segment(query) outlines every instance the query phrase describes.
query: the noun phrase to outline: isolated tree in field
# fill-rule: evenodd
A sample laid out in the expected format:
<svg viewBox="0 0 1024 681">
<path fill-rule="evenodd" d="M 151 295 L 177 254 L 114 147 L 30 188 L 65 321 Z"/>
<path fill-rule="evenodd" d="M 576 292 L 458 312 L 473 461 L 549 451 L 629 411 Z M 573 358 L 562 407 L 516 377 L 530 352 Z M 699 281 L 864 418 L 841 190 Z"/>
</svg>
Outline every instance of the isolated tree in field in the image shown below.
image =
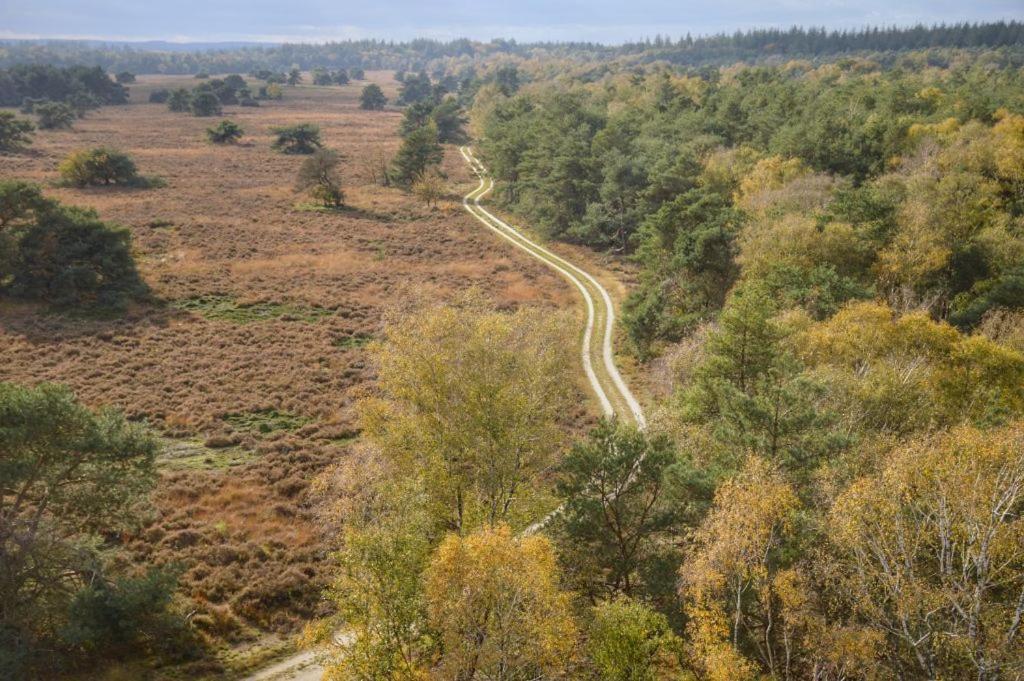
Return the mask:
<svg viewBox="0 0 1024 681">
<path fill-rule="evenodd" d="M 12 113 L 7 111 L 0 111 L 0 152 L 14 152 L 22 150 L 31 143 L 32 138 L 31 134 L 35 128 L 31 122 L 17 117 Z"/>
<path fill-rule="evenodd" d="M 122 84 L 134 83 L 136 81 L 136 77 L 133 73 L 126 71 L 122 71 L 116 75 L 115 79 L 117 83 Z"/>
<path fill-rule="evenodd" d="M 74 152 L 61 162 L 58 169 L 64 181 L 77 186 L 98 185 L 130 185 L 139 183 L 139 178 L 135 164 L 128 155 L 113 149 L 98 147 Z"/>
<path fill-rule="evenodd" d="M 192 96 L 190 103 L 190 110 L 193 115 L 199 117 L 206 117 L 220 115 L 222 110 L 221 107 L 221 101 L 215 93 L 207 91 L 199 91 Z"/>
<path fill-rule="evenodd" d="M 664 679 L 682 678 L 681 656 L 683 643 L 673 632 L 665 616 L 652 610 L 641 602 L 624 597 L 619 597 L 613 600 L 600 603 L 592 610 L 593 618 L 587 631 L 586 651 L 600 681 L 660 681 Z"/>
<path fill-rule="evenodd" d="M 344 203 L 344 193 L 341 187 L 340 156 L 335 150 L 319 148 L 310 157 L 304 160 L 299 170 L 296 186 L 297 191 L 307 191 L 312 198 L 327 207 L 341 207 Z"/>
<path fill-rule="evenodd" d="M 287 80 L 287 84 L 291 86 L 295 86 L 303 81 L 303 76 L 302 78 L 301 71 L 297 68 L 292 68 L 288 74 Z"/>
<path fill-rule="evenodd" d="M 422 201 L 429 207 L 435 206 L 445 195 L 445 179 L 435 170 L 430 170 L 414 180 L 411 188 L 414 195 Z"/>
<path fill-rule="evenodd" d="M 334 84 L 334 79 L 332 75 L 329 71 L 322 69 L 315 69 L 312 73 L 312 84 L 320 86 L 326 86 Z"/>
<path fill-rule="evenodd" d="M 404 475 L 422 479 L 430 496 L 431 512 L 439 529 L 465 532 L 477 526 L 506 522 L 521 527 L 534 519 L 541 473 L 549 468 L 564 436 L 558 422 L 569 399 L 571 387 L 569 349 L 559 328 L 559 320 L 548 313 L 522 309 L 511 315 L 489 311 L 481 300 L 472 297 L 457 306 L 428 309 L 418 314 L 388 321 L 387 342 L 373 351 L 379 368 L 381 397 L 362 403 L 364 430 Z"/>
<path fill-rule="evenodd" d="M 360 81 L 365 80 L 365 71 L 361 68 L 353 68 L 348 70 L 349 75 L 352 80 Z"/>
<path fill-rule="evenodd" d="M 365 110 L 382 110 L 387 103 L 387 99 L 380 87 L 376 83 L 371 83 L 363 88 L 361 96 L 361 108 Z"/>
<path fill-rule="evenodd" d="M 151 103 L 166 103 L 171 95 L 170 90 L 161 88 L 151 91 L 147 100 Z"/>
<path fill-rule="evenodd" d="M 350 82 L 350 78 L 348 72 L 344 69 L 340 69 L 333 73 L 333 79 L 336 84 L 341 85 L 346 85 Z"/>
<path fill-rule="evenodd" d="M 0 645 L 4 650 L 2 665 L 31 665 L 50 661 L 40 656 L 51 656 L 58 632 L 67 620 L 71 598 L 82 586 L 103 580 L 96 548 L 138 519 L 136 507 L 155 483 L 157 442 L 137 425 L 129 424 L 121 415 L 108 411 L 94 413 L 82 406 L 66 388 L 45 383 L 31 389 L 10 383 L 0 383 L 0 438 L 4 443 L 0 457 L 0 574 Z M 15 673 L 9 667 L 3 674 L 9 678 L 42 678 Z"/>
<path fill-rule="evenodd" d="M 35 105 L 34 112 L 38 117 L 37 122 L 39 129 L 67 129 L 72 127 L 76 117 L 75 111 L 68 105 L 61 102 L 56 102 L 48 101 Z"/>
<path fill-rule="evenodd" d="M 86 306 L 115 309 L 123 307 L 128 301 L 145 297 L 147 290 L 137 271 L 131 251 L 131 237 L 129 231 L 103 223 L 94 211 L 57 205 L 51 201 L 34 207 L 32 219 L 20 226 L 9 281 L 5 282 L 3 291 L 17 297 L 42 301 L 59 306 Z"/>
<path fill-rule="evenodd" d="M 223 120 L 216 126 L 207 129 L 206 134 L 209 141 L 215 144 L 234 144 L 243 136 L 244 130 L 236 123 L 230 120 Z"/>
<path fill-rule="evenodd" d="M 437 129 L 432 121 L 407 135 L 392 162 L 392 177 L 397 183 L 408 187 L 416 178 L 421 176 L 432 166 L 439 165 L 443 159 L 443 150 L 437 140 Z"/>
<path fill-rule="evenodd" d="M 170 111 L 179 112 L 185 112 L 190 110 L 192 96 L 188 89 L 183 88 L 179 88 L 170 93 L 166 101 Z"/>
<path fill-rule="evenodd" d="M 277 136 L 270 148 L 286 154 L 311 154 L 322 146 L 319 126 L 308 123 L 272 128 L 272 132 Z"/>
<path fill-rule="evenodd" d="M 265 99 L 274 100 L 279 100 L 283 98 L 283 90 L 278 83 L 269 83 L 268 85 L 260 89 L 259 95 Z"/>
<path fill-rule="evenodd" d="M 425 589 L 429 624 L 437 632 L 442 650 L 437 678 L 454 681 L 465 679 L 549 679 L 561 677 L 570 666 L 577 633 L 570 606 L 569 595 L 560 590 L 555 555 L 550 542 L 543 536 L 515 537 L 505 525 L 464 536 L 451 535 L 442 542 L 430 564 L 425 577 Z"/>
</svg>

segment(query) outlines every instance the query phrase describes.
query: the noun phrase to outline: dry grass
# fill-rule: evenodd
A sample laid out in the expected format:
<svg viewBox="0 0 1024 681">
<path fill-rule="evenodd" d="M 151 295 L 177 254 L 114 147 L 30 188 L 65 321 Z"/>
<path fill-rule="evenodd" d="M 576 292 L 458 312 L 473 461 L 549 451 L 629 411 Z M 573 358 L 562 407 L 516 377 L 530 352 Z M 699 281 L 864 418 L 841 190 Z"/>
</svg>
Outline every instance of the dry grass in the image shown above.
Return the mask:
<svg viewBox="0 0 1024 681">
<path fill-rule="evenodd" d="M 148 190 L 48 188 L 51 195 L 67 203 L 94 207 L 103 218 L 131 229 L 142 274 L 160 304 L 136 306 L 120 319 L 95 319 L 53 314 L 37 307 L 7 303 L 0 305 L 0 380 L 66 382 L 88 405 L 113 405 L 150 424 L 168 438 L 208 444 L 209 450 L 167 465 L 156 499 L 157 515 L 128 546 L 139 562 L 180 562 L 186 570 L 182 586 L 203 612 L 216 639 L 244 638 L 250 626 L 287 632 L 322 607 L 318 598 L 329 564 L 330 538 L 318 535 L 305 490 L 310 479 L 345 452 L 352 435 L 352 405 L 356 390 L 373 382 L 363 345 L 377 333 L 384 309 L 413 301 L 434 302 L 476 285 L 502 305 L 538 304 L 562 307 L 573 303 L 572 291 L 544 266 L 501 246 L 453 202 L 430 210 L 402 191 L 372 185 L 370 159 L 391 155 L 398 145 L 399 111 L 363 112 L 357 106 L 361 86 L 285 88 L 285 99 L 255 108 L 228 107 L 224 114 L 246 129 L 240 146 L 208 145 L 202 131 L 218 120 L 169 112 L 164 105 L 146 103 L 153 87 L 195 86 L 194 78 L 150 76 L 131 87 L 132 103 L 95 111 L 69 131 L 41 131 L 30 154 L 0 157 L 0 176 L 53 183 L 59 160 L 77 148 L 107 144 L 132 154 L 142 174 L 163 177 L 167 187 Z M 319 124 L 327 146 L 340 150 L 349 210 L 334 212 L 303 211 L 291 187 L 301 158 L 272 153 L 270 127 L 303 122 Z M 443 165 L 454 186 L 471 183 L 459 155 L 451 148 Z M 258 428 L 260 414 L 287 414 L 286 427 Z M 386 73 L 369 73 L 393 97 L 396 86 Z"/>
</svg>

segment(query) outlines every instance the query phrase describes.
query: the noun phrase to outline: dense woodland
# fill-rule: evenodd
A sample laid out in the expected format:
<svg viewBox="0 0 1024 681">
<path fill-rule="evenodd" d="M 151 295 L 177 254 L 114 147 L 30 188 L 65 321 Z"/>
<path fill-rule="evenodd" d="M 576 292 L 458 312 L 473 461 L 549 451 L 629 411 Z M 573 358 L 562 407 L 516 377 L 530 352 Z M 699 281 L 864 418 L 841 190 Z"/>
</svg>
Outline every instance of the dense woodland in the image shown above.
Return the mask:
<svg viewBox="0 0 1024 681">
<path fill-rule="evenodd" d="M 313 44 L 231 47 L 198 51 L 138 49 L 132 46 L 70 41 L 0 41 L 0 67 L 25 63 L 65 66 L 84 64 L 98 65 L 112 72 L 196 74 L 200 73 L 252 72 L 259 69 L 282 70 L 293 68 L 425 69 L 441 60 L 457 58 L 484 61 L 505 57 L 524 59 L 569 59 L 574 61 L 603 62 L 619 58 L 642 63 L 662 60 L 681 65 L 699 66 L 795 58 L 833 59 L 841 54 L 874 53 L 886 57 L 899 52 L 934 48 L 987 49 L 1019 47 L 1024 43 L 1024 23 L 1016 21 L 990 23 L 880 28 L 836 31 L 819 28 L 764 29 L 702 37 L 682 36 L 676 37 L 660 36 L 616 46 L 593 43 L 519 43 L 514 40 L 497 39 L 484 43 L 461 39 L 444 42 L 422 38 L 403 43 L 380 40 L 360 40 Z"/>
<path fill-rule="evenodd" d="M 399 73 L 402 144 L 376 181 L 427 197 L 441 195 L 443 144 L 464 143 L 470 133 L 496 183 L 499 206 L 549 239 L 570 241 L 624 262 L 637 273 L 623 308 L 620 349 L 647 384 L 652 426 L 643 431 L 614 419 L 580 423 L 571 315 L 529 308 L 498 312 L 478 291 L 459 295 L 448 305 L 392 312 L 371 352 L 377 383 L 358 403 L 359 441 L 313 484 L 320 527 L 332 540 L 332 616 L 307 627 L 307 640 L 335 638 L 331 679 L 807 679 L 1024 679 L 1024 85 L 1018 24 L 833 34 L 813 31 L 769 32 L 618 48 L 580 47 L 581 60 L 512 45 L 495 57 L 472 43 L 352 44 L 168 56 L 164 69 L 211 68 L 233 58 L 232 68 L 286 70 L 321 50 L 338 50 L 318 67 L 352 67 L 353 51 L 380 52 L 361 66 L 432 66 Z M 4 464 L 0 537 L 5 564 L 0 665 L 31 669 L 50 648 L 89 662 L 135 647 L 175 660 L 202 655 L 200 638 L 172 596 L 174 574 L 124 572 L 71 592 L 60 579 L 61 568 L 100 574 L 97 547 L 114 541 L 124 517 L 156 482 L 152 437 L 111 412 L 89 412 L 61 388 L 0 385 L 0 434 L 16 444 Z M 0 236 L 17 235 L 11 263 L 30 262 L 34 232 L 80 226 L 113 242 L 118 280 L 137 285 L 124 239 L 87 212 L 62 207 L 23 183 L 6 183 L 1 196 L 16 208 L 0 225 Z M 305 155 L 298 186 L 330 209 L 343 205 L 337 156 L 324 149 L 315 125 L 276 129 L 275 149 Z M 29 265 L 0 279 L 11 294 L 44 288 L 55 276 Z M 745 59 L 744 52 L 817 58 L 699 68 L 669 64 Z M 886 58 L 823 55 L 885 49 Z M 362 107 L 376 112 L 384 95 L 370 91 Z M 75 467 L 59 465 L 69 451 L 82 452 Z M 182 97 L 217 96 L 202 86 Z"/>
</svg>

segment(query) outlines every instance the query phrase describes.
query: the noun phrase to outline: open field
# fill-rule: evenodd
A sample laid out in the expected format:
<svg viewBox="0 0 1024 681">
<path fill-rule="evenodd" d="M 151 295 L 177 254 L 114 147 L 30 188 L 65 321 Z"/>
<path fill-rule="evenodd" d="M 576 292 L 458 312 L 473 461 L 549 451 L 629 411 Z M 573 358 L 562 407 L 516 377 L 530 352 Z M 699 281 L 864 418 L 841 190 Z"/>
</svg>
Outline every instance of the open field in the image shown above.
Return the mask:
<svg viewBox="0 0 1024 681">
<path fill-rule="evenodd" d="M 194 86 L 193 78 L 148 76 L 131 87 L 132 103 L 95 111 L 69 131 L 40 131 L 30 154 L 0 158 L 0 176 L 38 181 L 64 203 L 94 207 L 103 219 L 131 229 L 140 269 L 156 300 L 114 320 L 57 315 L 32 306 L 5 304 L 0 310 L 0 380 L 66 382 L 89 406 L 112 405 L 151 424 L 168 441 L 156 515 L 129 545 L 139 563 L 180 563 L 184 568 L 182 582 L 206 628 L 217 640 L 251 641 L 257 631 L 287 634 L 321 610 L 320 590 L 328 576 L 330 543 L 313 524 L 306 492 L 309 481 L 329 462 L 343 455 L 357 433 L 352 406 L 356 393 L 373 382 L 363 347 L 378 333 L 382 315 L 389 306 L 436 302 L 475 285 L 504 307 L 526 303 L 566 307 L 574 304 L 574 292 L 558 276 L 525 255 L 501 246 L 456 203 L 457 188 L 472 183 L 468 170 L 455 148 L 448 149 L 444 168 L 451 178 L 453 200 L 430 210 L 403 192 L 374 185 L 372 164 L 397 149 L 399 111 L 366 112 L 357 108 L 360 86 L 285 88 L 285 99 L 255 108 L 227 107 L 223 114 L 246 129 L 241 145 L 221 147 L 206 143 L 203 130 L 217 121 L 168 111 L 165 105 L 146 103 L 153 87 Z M 325 213 L 300 210 L 292 184 L 302 158 L 271 152 L 271 127 L 304 122 L 320 124 L 326 146 L 341 151 L 349 210 Z M 144 175 L 163 177 L 167 186 L 151 190 L 54 188 L 58 161 L 74 149 L 103 145 L 129 152 Z M 392 98 L 396 91 L 388 73 L 368 73 Z"/>
</svg>

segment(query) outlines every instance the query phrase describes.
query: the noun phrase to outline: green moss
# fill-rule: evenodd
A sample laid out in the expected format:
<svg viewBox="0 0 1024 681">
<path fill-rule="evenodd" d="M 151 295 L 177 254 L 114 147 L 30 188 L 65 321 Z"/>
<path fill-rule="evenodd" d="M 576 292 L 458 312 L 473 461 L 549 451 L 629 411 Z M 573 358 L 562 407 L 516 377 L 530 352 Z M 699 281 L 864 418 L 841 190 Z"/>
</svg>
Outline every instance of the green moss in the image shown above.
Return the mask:
<svg viewBox="0 0 1024 681">
<path fill-rule="evenodd" d="M 291 321 L 313 322 L 320 318 L 334 314 L 330 310 L 313 306 L 305 306 L 268 302 L 262 302 L 250 304 L 240 304 L 231 297 L 210 295 L 194 297 L 176 301 L 173 306 L 178 309 L 197 313 L 209 319 L 228 321 L 241 324 L 276 319 Z"/>
<path fill-rule="evenodd" d="M 331 344 L 336 347 L 344 349 L 356 349 L 363 348 L 373 340 L 374 336 L 372 334 L 356 333 L 355 334 L 334 340 Z"/>
<path fill-rule="evenodd" d="M 157 460 L 159 466 L 167 470 L 211 470 L 226 469 L 250 462 L 254 457 L 252 452 L 236 446 L 221 448 L 213 448 L 205 446 L 201 441 L 187 440 L 167 440 Z"/>
<path fill-rule="evenodd" d="M 296 415 L 278 411 L 273 409 L 225 415 L 224 420 L 239 431 L 265 434 L 280 431 L 293 431 L 310 422 L 309 419 Z"/>
</svg>

